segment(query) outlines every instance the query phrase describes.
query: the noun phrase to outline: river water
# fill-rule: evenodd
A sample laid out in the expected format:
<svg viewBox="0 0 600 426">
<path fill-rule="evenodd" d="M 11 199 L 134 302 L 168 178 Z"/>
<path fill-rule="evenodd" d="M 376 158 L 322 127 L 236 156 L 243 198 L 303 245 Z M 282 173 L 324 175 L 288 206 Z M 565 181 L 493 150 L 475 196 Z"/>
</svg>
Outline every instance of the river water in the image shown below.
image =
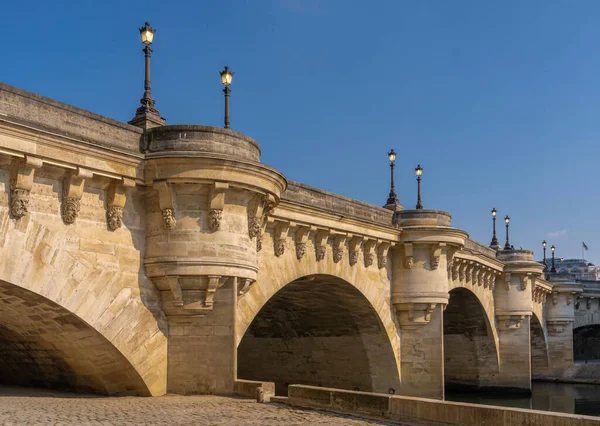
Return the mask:
<svg viewBox="0 0 600 426">
<path fill-rule="evenodd" d="M 600 385 L 556 383 L 552 382 L 533 382 L 531 396 L 513 396 L 502 394 L 496 394 L 469 392 L 447 391 L 446 400 L 453 401 L 522 408 L 577 414 L 600 416 Z"/>
</svg>

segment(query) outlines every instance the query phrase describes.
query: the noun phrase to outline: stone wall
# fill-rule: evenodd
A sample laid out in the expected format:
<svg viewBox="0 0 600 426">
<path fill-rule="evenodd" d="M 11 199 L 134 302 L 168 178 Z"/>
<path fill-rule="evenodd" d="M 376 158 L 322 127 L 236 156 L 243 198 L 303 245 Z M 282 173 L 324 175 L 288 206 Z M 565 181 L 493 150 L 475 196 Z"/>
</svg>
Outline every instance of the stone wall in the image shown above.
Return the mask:
<svg viewBox="0 0 600 426">
<path fill-rule="evenodd" d="M 49 306 L 60 305 L 65 311 L 64 320 L 54 319 L 43 340 L 60 349 L 46 360 L 54 362 L 55 367 L 48 367 L 48 382 L 53 382 L 51 371 L 63 371 L 67 366 L 82 377 L 90 376 L 85 386 L 102 393 L 131 393 L 161 395 L 166 389 L 167 326 L 159 304 L 156 289 L 145 277 L 141 268 L 145 247 L 143 190 L 128 189 L 129 200 L 124 210 L 123 227 L 113 231 L 107 229 L 107 191 L 111 181 L 101 178 L 89 179 L 81 198 L 79 215 L 74 224 L 66 225 L 61 216 L 61 204 L 63 197 L 64 171 L 47 165 L 37 170 L 30 195 L 29 213 L 20 219 L 13 218 L 8 212 L 9 196 L 10 163 L 3 162 L 0 173 L 0 280 L 36 294 L 39 300 L 47 300 Z M 20 314 L 29 318 L 11 331 L 26 335 L 42 329 L 43 314 L 24 311 Z M 89 343 L 85 345 L 61 344 L 58 339 L 60 330 L 70 330 L 69 323 L 75 323 L 73 333 Z M 120 386 L 128 375 L 141 377 L 140 386 Z M 99 377 L 95 368 L 99 365 L 104 366 L 106 374 Z M 10 351 L 15 346 L 5 345 L 3 351 Z M 103 345 L 92 344 L 93 339 L 98 339 Z M 111 362 L 106 354 L 115 353 Z M 113 383 L 107 383 L 107 376 L 112 377 Z M 63 384 L 69 386 L 72 382 L 65 379 Z M 99 361 L 97 357 L 104 357 L 107 361 Z M 12 299 L 2 300 L 6 305 Z M 31 319 L 39 318 L 39 324 Z"/>
<path fill-rule="evenodd" d="M 238 378 L 276 382 L 277 394 L 286 394 L 288 383 L 299 383 L 383 392 L 399 388 L 399 379 L 394 354 L 384 327 L 370 303 L 351 285 L 333 277 L 317 275 L 290 283 L 272 297 L 254 319 L 238 347 Z"/>
<path fill-rule="evenodd" d="M 26 126 L 33 126 L 37 131 L 41 131 L 49 135 L 57 135 L 77 141 L 82 145 L 97 145 L 132 154 L 139 154 L 140 144 L 143 133 L 142 129 L 47 98 L 0 82 L 0 120 Z M 30 144 L 22 144 L 23 149 Z M 27 152 L 33 154 L 34 150 Z M 32 148 L 36 145 L 31 143 Z M 5 143 L 0 145 L 6 147 Z"/>
<path fill-rule="evenodd" d="M 458 288 L 450 291 L 450 298 L 448 306 L 444 312 L 444 350 L 445 362 L 444 369 L 446 386 L 475 387 L 483 387 L 488 386 L 494 382 L 493 376 L 498 374 L 498 359 L 496 345 L 484 311 L 478 299 L 468 289 Z"/>
</svg>

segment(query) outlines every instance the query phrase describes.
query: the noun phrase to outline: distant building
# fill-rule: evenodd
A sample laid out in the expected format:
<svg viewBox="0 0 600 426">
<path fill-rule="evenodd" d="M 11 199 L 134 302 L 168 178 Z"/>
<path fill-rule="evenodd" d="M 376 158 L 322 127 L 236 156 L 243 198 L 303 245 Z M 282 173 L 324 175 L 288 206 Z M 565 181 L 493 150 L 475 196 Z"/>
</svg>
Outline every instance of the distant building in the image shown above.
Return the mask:
<svg viewBox="0 0 600 426">
<path fill-rule="evenodd" d="M 572 277 L 574 279 L 582 281 L 600 281 L 600 266 L 596 266 L 592 263 L 584 259 L 559 259 L 555 258 L 555 268 L 558 273 L 569 273 Z M 548 268 L 551 268 L 552 262 L 551 258 L 547 258 L 546 261 Z"/>
</svg>

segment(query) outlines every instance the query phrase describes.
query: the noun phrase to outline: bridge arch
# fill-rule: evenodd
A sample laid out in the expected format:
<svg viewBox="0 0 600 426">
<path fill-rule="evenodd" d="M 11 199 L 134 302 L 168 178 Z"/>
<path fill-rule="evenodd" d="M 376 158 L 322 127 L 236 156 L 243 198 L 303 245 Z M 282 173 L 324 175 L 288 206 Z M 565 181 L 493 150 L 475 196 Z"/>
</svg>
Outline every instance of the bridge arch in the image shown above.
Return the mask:
<svg viewBox="0 0 600 426">
<path fill-rule="evenodd" d="M 499 363 L 497 334 L 491 324 L 486 311 L 479 297 L 471 290 L 465 287 L 456 287 L 449 292 L 450 298 L 444 313 L 444 371 L 445 387 L 450 388 L 479 388 L 493 385 L 493 377 L 499 373 Z"/>
<path fill-rule="evenodd" d="M 399 390 L 399 376 L 394 352 L 384 327 L 373 307 L 358 289 L 342 279 L 328 275 L 312 275 L 295 280 L 286 285 L 270 298 L 255 317 L 238 346 L 238 376 L 245 379 L 274 381 L 278 393 L 286 393 L 287 384 L 297 383 L 387 393 L 390 389 Z"/>
<path fill-rule="evenodd" d="M 65 227 L 59 217 L 50 217 L 32 213 L 17 221 L 10 218 L 7 210 L 0 207 L 0 282 L 5 293 L 0 294 L 0 326 L 2 330 L 2 355 L 13 362 L 12 350 L 29 348 L 32 353 L 38 350 L 53 354 L 44 361 L 36 360 L 37 365 L 47 361 L 46 371 L 52 369 L 52 360 L 56 361 L 61 380 L 51 378 L 51 373 L 42 384 L 103 394 L 162 395 L 166 390 L 167 325 L 164 316 L 160 311 L 159 298 L 151 282 L 140 273 L 141 243 L 129 230 L 123 229 L 114 233 L 107 232 L 104 215 L 98 220 L 79 221 L 71 227 Z M 93 207 L 103 207 L 103 201 L 99 194 L 85 192 L 82 199 Z M 19 340 L 26 337 L 22 346 L 16 346 L 11 343 Z M 23 324 L 10 322 L 12 317 L 21 319 Z M 70 340 L 76 341 L 79 346 L 68 345 Z"/>
<path fill-rule="evenodd" d="M 574 361 L 596 361 L 600 360 L 600 324 L 590 324 L 578 327 L 573 330 L 573 345 Z"/>
<path fill-rule="evenodd" d="M 4 281 L 0 281 L 0 375 L 5 382 L 21 385 L 45 387 L 92 393 L 150 395 L 150 391 L 134 367 L 111 343 L 96 330 L 77 316 L 63 307 L 35 293 Z"/>
<path fill-rule="evenodd" d="M 315 348 L 322 345 L 338 340 L 341 344 L 330 349 L 340 355 L 337 373 L 345 369 L 348 379 L 319 376 L 315 366 L 304 363 L 302 368 L 311 369 L 314 374 L 310 384 L 384 392 L 388 392 L 390 388 L 399 389 L 399 376 L 400 341 L 394 315 L 390 307 L 390 265 L 380 269 L 376 264 L 366 267 L 361 260 L 353 266 L 349 265 L 347 249 L 341 261 L 334 262 L 331 254 L 332 246 L 327 247 L 328 252 L 324 259 L 317 261 L 312 239 L 308 242 L 304 256 L 298 260 L 292 242 L 289 238 L 284 255 L 275 257 L 268 239 L 259 256 L 259 271 L 257 279 L 248 292 L 238 302 L 237 318 L 238 368 L 239 377 L 266 381 L 270 377 L 260 377 L 257 368 L 251 375 L 245 366 L 248 361 L 247 355 L 253 335 L 260 334 L 260 329 L 266 330 L 264 336 L 270 333 L 288 344 L 296 344 L 301 338 L 295 335 L 302 329 L 306 332 L 306 342 Z M 354 350 L 361 354 L 361 361 L 351 367 L 351 359 L 343 360 Z M 286 383 L 307 383 L 306 379 L 299 378 Z M 332 358 L 327 361 L 323 358 L 324 363 L 319 364 L 320 372 L 328 362 L 335 362 Z M 342 341 L 355 348 L 344 352 Z M 316 318 L 328 322 L 320 325 L 310 322 Z M 279 380 L 278 393 L 286 385 Z M 320 346 L 319 353 L 324 355 L 326 346 Z M 275 322 L 281 323 L 281 328 L 276 330 Z M 273 318 L 272 326 L 266 325 Z M 283 307 L 291 309 L 288 313 Z"/>
<path fill-rule="evenodd" d="M 546 334 L 541 321 L 537 313 L 534 312 L 531 317 L 530 326 L 531 352 L 531 362 L 532 374 L 533 378 L 547 376 L 549 369 L 549 363 L 548 342 Z"/>
</svg>

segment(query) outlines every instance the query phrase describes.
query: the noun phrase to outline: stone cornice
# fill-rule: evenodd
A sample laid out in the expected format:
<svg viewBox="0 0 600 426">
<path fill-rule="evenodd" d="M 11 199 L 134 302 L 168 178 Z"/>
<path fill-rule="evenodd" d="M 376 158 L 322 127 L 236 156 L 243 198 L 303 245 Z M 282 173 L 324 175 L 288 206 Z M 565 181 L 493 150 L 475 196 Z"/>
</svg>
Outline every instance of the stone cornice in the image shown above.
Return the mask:
<svg viewBox="0 0 600 426">
<path fill-rule="evenodd" d="M 402 233 L 400 237 L 400 242 L 427 243 L 437 243 L 444 242 L 462 247 L 464 245 L 464 241 L 468 238 L 468 233 L 456 228 L 441 226 L 429 227 L 411 226 L 402 228 Z"/>
<path fill-rule="evenodd" d="M 396 242 L 401 231 L 391 225 L 386 226 L 371 222 L 364 221 L 357 219 L 334 214 L 291 202 L 287 200 L 283 199 L 273 211 L 271 215 L 274 219 L 278 219 L 290 221 L 313 226 L 324 229 L 336 231 L 343 233 L 359 234 L 373 238 L 386 240 L 392 242 Z"/>
<path fill-rule="evenodd" d="M 475 252 L 465 248 L 466 249 L 456 252 L 455 257 L 458 258 L 473 261 L 493 269 L 497 271 L 503 271 L 504 267 L 504 263 L 495 259 L 491 258 L 479 253 L 480 252 Z"/>
<path fill-rule="evenodd" d="M 189 156 L 174 155 L 170 154 L 166 156 L 152 155 L 145 161 L 145 172 L 146 186 L 157 180 L 165 180 L 171 183 L 210 183 L 216 181 L 228 182 L 233 186 L 261 192 L 267 191 L 271 193 L 278 199 L 287 186 L 287 182 L 283 174 L 272 168 L 257 162 L 242 161 L 218 154 L 203 154 L 193 153 Z"/>
<path fill-rule="evenodd" d="M 44 160 L 45 163 L 67 169 L 74 169 L 78 167 L 84 167 L 94 171 L 99 175 L 104 175 L 108 177 L 126 177 L 132 179 L 141 179 L 140 166 L 144 158 L 143 154 L 127 152 L 98 145 L 60 135 L 48 133 L 42 130 L 15 125 L 0 118 L 0 152 L 12 156 L 21 158 L 25 155 L 33 155 Z"/>
</svg>

